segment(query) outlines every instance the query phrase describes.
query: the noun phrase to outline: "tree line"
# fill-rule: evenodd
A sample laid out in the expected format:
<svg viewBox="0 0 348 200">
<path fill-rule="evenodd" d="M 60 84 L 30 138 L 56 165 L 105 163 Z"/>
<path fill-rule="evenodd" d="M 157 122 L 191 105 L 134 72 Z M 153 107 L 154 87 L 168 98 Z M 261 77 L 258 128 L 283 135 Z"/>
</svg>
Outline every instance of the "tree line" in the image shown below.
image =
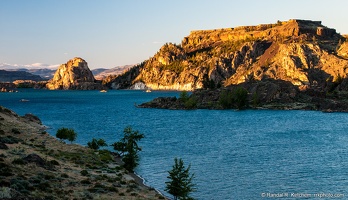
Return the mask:
<svg viewBox="0 0 348 200">
<path fill-rule="evenodd" d="M 194 174 L 190 173 L 191 164 L 187 167 L 184 166 L 184 161 L 180 158 L 175 158 L 173 167 L 168 173 L 165 191 L 166 191 L 173 196 L 175 200 L 190 200 L 194 199 L 189 195 L 196 190 L 195 185 L 193 182 Z M 137 143 L 146 136 L 135 129 L 134 131 L 131 126 L 127 126 L 123 131 L 123 137 L 119 141 L 112 144 L 113 148 L 121 156 L 124 163 L 123 167 L 130 172 L 134 172 L 134 170 L 139 164 L 139 157 L 138 153 L 143 149 Z M 57 130 L 56 137 L 62 141 L 67 140 L 71 142 L 75 141 L 77 137 L 77 133 L 72 129 L 63 127 Z M 102 147 L 108 146 L 106 142 L 102 138 L 97 139 L 93 138 L 90 142 L 87 143 L 88 148 L 95 150 L 98 150 Z"/>
</svg>

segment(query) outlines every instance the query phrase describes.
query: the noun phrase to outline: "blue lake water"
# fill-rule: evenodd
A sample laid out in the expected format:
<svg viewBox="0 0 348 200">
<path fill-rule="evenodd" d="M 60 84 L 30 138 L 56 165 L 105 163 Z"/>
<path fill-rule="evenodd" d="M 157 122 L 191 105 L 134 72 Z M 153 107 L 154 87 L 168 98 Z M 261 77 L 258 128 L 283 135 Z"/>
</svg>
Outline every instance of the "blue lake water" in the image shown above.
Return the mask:
<svg viewBox="0 0 348 200">
<path fill-rule="evenodd" d="M 44 124 L 50 127 L 49 133 L 55 135 L 56 130 L 61 127 L 73 128 L 78 134 L 77 143 L 84 145 L 93 138 L 103 138 L 110 144 L 122 138 L 124 128 L 128 125 L 145 134 L 145 138 L 139 143 L 142 148 L 140 165 L 135 171 L 145 179 L 146 184 L 155 188 L 164 193 L 167 171 L 171 169 L 175 156 L 183 159 L 186 165 L 191 164 L 191 170 L 195 175 L 194 181 L 197 185 L 197 191 L 191 195 L 198 199 L 262 199 L 262 196 L 283 195 L 284 199 L 294 199 L 298 195 L 308 194 L 312 198 L 317 194 L 348 196 L 348 113 L 326 113 L 310 111 L 282 111 L 260 110 L 235 111 L 231 110 L 202 110 L 184 111 L 137 108 L 133 105 L 148 101 L 159 96 L 178 96 L 179 92 L 157 92 L 147 93 L 140 91 L 110 91 L 106 93 L 101 93 L 97 91 L 52 91 L 25 89 L 18 93 L 0 93 L 0 105 L 10 108 L 19 114 L 32 113 L 40 117 Z M 20 102 L 19 99 L 28 99 L 28 102 Z"/>
</svg>

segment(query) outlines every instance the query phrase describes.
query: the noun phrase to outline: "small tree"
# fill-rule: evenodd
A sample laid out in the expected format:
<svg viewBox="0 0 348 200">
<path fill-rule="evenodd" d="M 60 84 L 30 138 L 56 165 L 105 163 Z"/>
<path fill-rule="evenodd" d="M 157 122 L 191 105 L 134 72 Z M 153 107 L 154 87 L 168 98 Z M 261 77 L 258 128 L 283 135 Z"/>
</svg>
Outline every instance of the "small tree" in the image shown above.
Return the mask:
<svg viewBox="0 0 348 200">
<path fill-rule="evenodd" d="M 68 138 L 67 138 L 71 143 L 76 140 L 77 136 L 77 133 L 72 129 L 71 128 L 68 134 Z"/>
<path fill-rule="evenodd" d="M 58 129 L 56 135 L 56 137 L 60 139 L 61 141 L 65 140 L 69 140 L 71 143 L 76 140 L 77 136 L 77 134 L 73 129 L 63 128 L 65 127 Z"/>
<path fill-rule="evenodd" d="M 191 97 L 187 99 L 184 103 L 185 108 L 188 109 L 195 109 L 197 106 L 197 98 L 195 96 L 191 96 Z"/>
<path fill-rule="evenodd" d="M 94 150 L 98 150 L 99 148 L 103 146 L 107 146 L 106 142 L 104 141 L 106 140 L 101 139 L 97 139 L 93 138 L 92 141 L 91 141 L 87 143 L 88 147 Z"/>
<path fill-rule="evenodd" d="M 190 170 L 191 165 L 189 165 L 185 170 L 184 164 L 182 159 L 174 158 L 175 163 L 171 171 L 168 171 L 169 175 L 167 178 L 171 180 L 167 182 L 165 182 L 166 184 L 165 192 L 166 191 L 172 195 L 173 195 L 175 200 L 180 199 L 194 199 L 188 195 L 192 192 L 195 191 L 195 187 L 194 189 L 195 184 L 192 183 L 192 179 L 194 178 L 194 174 L 190 174 L 189 170 Z"/>
<path fill-rule="evenodd" d="M 248 91 L 242 87 L 240 87 L 236 88 L 233 92 L 233 96 L 232 94 L 235 103 L 238 109 L 244 109 L 247 105 Z"/>
<path fill-rule="evenodd" d="M 60 139 L 62 141 L 65 139 L 67 139 L 67 133 L 69 129 L 65 128 L 61 128 L 59 129 L 58 129 L 56 133 L 56 137 Z"/>
<path fill-rule="evenodd" d="M 121 156 L 123 156 L 122 161 L 125 163 L 124 166 L 128 171 L 133 172 L 135 167 L 138 165 L 139 158 L 138 153 L 142 149 L 138 146 L 137 142 L 144 138 L 144 134 L 139 133 L 139 131 L 133 131 L 131 127 L 127 126 L 124 130 L 124 136 L 120 141 L 113 144 L 112 145 L 116 151 L 120 152 Z"/>
<path fill-rule="evenodd" d="M 220 94 L 219 100 L 219 104 L 225 109 L 227 109 L 232 108 L 233 104 L 233 95 L 230 91 L 226 90 L 223 90 Z"/>
<path fill-rule="evenodd" d="M 179 96 L 179 100 L 183 100 L 181 101 L 186 102 L 188 100 L 190 96 L 188 92 L 186 91 L 182 91 Z"/>
</svg>

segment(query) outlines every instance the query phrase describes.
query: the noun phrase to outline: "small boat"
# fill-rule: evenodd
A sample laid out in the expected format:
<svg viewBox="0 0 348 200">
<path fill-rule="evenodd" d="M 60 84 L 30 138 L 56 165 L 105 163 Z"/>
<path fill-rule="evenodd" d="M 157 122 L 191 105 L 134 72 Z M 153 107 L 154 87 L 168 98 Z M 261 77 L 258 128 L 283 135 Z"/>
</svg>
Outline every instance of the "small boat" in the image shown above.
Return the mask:
<svg viewBox="0 0 348 200">
<path fill-rule="evenodd" d="M 26 99 L 21 99 L 20 102 L 28 102 L 30 100 Z"/>
<path fill-rule="evenodd" d="M 103 93 L 107 92 L 107 90 L 100 90 L 100 92 L 104 92 Z"/>
<path fill-rule="evenodd" d="M 151 90 L 149 89 L 147 89 L 146 92 L 151 92 Z"/>
</svg>

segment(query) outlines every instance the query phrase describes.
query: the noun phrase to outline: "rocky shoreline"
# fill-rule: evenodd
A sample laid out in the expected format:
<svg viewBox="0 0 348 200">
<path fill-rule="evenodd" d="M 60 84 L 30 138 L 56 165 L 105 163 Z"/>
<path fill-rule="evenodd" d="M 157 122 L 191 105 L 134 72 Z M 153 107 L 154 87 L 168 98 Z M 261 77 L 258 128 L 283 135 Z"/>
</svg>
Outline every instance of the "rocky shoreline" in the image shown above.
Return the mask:
<svg viewBox="0 0 348 200">
<path fill-rule="evenodd" d="M 121 166 L 120 159 L 114 154 L 106 150 L 95 151 L 88 148 L 75 144 L 66 144 L 49 135 L 45 130 L 46 128 L 36 116 L 29 114 L 23 116 L 19 116 L 11 110 L 0 106 L 0 199 L 107 199 L 167 199 L 155 190 L 143 184 L 142 180 L 134 174 L 128 172 Z"/>
<path fill-rule="evenodd" d="M 272 80 L 266 80 L 268 81 L 256 82 L 250 82 L 237 85 L 233 85 L 225 88 L 194 90 L 191 95 L 181 93 L 179 97 L 159 97 L 149 102 L 146 102 L 136 106 L 142 108 L 176 109 L 186 110 L 193 109 L 241 109 L 263 109 L 286 110 L 311 110 L 327 112 L 348 112 L 348 93 L 344 90 L 336 90 L 330 91 L 312 88 L 308 88 L 302 89 L 295 86 L 288 82 Z"/>
</svg>

